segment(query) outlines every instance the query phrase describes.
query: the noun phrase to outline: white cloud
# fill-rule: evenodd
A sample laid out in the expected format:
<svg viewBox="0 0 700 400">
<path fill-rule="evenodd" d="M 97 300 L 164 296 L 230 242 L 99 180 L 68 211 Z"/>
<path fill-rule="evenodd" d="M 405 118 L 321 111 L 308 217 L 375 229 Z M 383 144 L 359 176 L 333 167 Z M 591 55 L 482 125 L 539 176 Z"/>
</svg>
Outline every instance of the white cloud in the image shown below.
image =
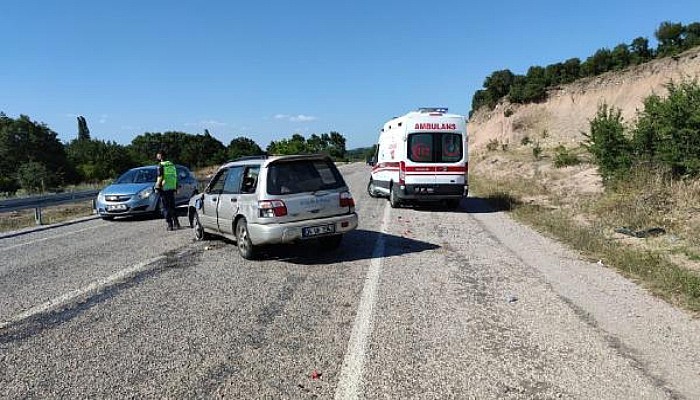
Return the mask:
<svg viewBox="0 0 700 400">
<path fill-rule="evenodd" d="M 317 117 L 300 114 L 298 115 L 277 114 L 272 118 L 277 119 L 287 120 L 291 122 L 308 122 L 313 121 L 318 119 Z"/>
<path fill-rule="evenodd" d="M 215 120 L 201 120 L 203 121 L 189 123 L 185 123 L 184 125 L 190 127 L 211 128 L 223 127 L 228 126 L 228 123 L 223 122 Z"/>
<path fill-rule="evenodd" d="M 306 122 L 313 121 L 317 119 L 317 117 L 311 116 L 301 115 L 297 115 L 299 116 L 292 117 L 290 120 L 294 122 Z"/>
</svg>

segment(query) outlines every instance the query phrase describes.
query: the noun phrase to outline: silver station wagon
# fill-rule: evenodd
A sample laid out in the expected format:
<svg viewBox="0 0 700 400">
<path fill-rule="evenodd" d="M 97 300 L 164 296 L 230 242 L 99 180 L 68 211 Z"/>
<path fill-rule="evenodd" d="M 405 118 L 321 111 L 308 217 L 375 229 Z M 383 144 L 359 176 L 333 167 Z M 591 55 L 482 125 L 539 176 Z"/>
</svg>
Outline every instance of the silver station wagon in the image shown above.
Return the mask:
<svg viewBox="0 0 700 400">
<path fill-rule="evenodd" d="M 235 240 L 241 256 L 247 259 L 256 258 L 258 246 L 309 240 L 318 240 L 323 248 L 332 249 L 340 246 L 343 234 L 356 228 L 358 223 L 354 200 L 341 174 L 329 156 L 322 155 L 294 155 L 296 156 L 247 157 L 222 165 L 203 192 L 190 199 L 188 210 L 189 220 L 197 240 L 202 240 L 213 234 Z"/>
</svg>

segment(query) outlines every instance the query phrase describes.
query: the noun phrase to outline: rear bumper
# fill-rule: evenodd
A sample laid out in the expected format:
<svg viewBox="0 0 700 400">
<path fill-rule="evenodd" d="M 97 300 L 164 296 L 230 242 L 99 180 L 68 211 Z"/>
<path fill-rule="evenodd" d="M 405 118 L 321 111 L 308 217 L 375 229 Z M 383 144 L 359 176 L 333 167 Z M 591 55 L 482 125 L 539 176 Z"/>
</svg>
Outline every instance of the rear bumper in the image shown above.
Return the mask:
<svg viewBox="0 0 700 400">
<path fill-rule="evenodd" d="M 429 201 L 435 201 L 455 199 L 460 199 L 468 195 L 468 185 L 460 184 L 409 184 L 407 185 L 399 186 L 399 199 L 404 200 Z"/>
<path fill-rule="evenodd" d="M 248 229 L 251 241 L 254 245 L 287 243 L 307 239 L 302 237 L 302 228 L 307 227 L 329 225 L 333 224 L 335 227 L 335 234 L 340 234 L 348 232 L 357 228 L 358 222 L 358 215 L 354 213 L 320 219 L 316 219 L 290 223 L 278 224 L 258 224 L 248 223 Z"/>
</svg>

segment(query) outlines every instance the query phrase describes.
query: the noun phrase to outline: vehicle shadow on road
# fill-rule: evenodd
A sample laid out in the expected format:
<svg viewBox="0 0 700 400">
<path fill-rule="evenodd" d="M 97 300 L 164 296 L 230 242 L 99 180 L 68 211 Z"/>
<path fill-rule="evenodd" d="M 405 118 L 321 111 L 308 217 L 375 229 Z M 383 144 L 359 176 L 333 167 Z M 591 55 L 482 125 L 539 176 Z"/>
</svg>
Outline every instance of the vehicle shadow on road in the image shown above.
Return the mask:
<svg viewBox="0 0 700 400">
<path fill-rule="evenodd" d="M 355 230 L 345 234 L 341 245 L 338 249 L 332 250 L 323 249 L 319 243 L 313 242 L 291 245 L 273 246 L 263 250 L 262 257 L 266 259 L 275 259 L 301 265 L 312 265 L 331 264 L 341 262 L 349 262 L 363 260 L 369 260 L 376 257 L 385 258 L 436 250 L 442 246 L 407 237 L 366 230 Z M 380 239 L 384 241 L 383 252 L 375 249 Z"/>
<path fill-rule="evenodd" d="M 110 221 L 117 222 L 128 222 L 147 221 L 152 220 L 165 219 L 161 211 L 157 213 L 147 213 L 121 216 L 117 216 Z M 183 216 L 186 220 L 187 216 L 187 208 L 182 206 L 176 208 L 176 214 L 180 219 L 180 223 L 183 224 Z"/>
<path fill-rule="evenodd" d="M 417 211 L 428 212 L 443 212 L 466 213 L 475 214 L 490 213 L 494 213 L 512 210 L 520 204 L 519 201 L 507 195 L 482 198 L 483 197 L 470 197 L 463 199 L 460 203 L 458 208 L 454 208 L 448 207 L 444 204 L 439 202 L 431 203 L 417 204 L 409 207 Z"/>
</svg>

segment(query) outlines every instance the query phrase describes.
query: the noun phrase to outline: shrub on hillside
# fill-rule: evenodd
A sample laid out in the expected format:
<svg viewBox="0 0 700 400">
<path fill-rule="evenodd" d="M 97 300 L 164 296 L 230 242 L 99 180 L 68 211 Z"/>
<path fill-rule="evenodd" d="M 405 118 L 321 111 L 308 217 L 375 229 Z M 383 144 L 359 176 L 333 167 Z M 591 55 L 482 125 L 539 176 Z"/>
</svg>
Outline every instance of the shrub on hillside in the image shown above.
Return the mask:
<svg viewBox="0 0 700 400">
<path fill-rule="evenodd" d="M 534 158 L 536 159 L 540 159 L 541 156 L 543 151 L 540 145 L 539 141 L 537 142 L 535 142 L 535 143 L 532 150 Z"/>
<path fill-rule="evenodd" d="M 499 147 L 499 141 L 496 139 L 490 139 L 486 146 L 486 149 L 489 151 L 494 151 L 498 149 Z"/>
<path fill-rule="evenodd" d="M 670 168 L 674 176 L 700 176 L 700 85 L 695 81 L 677 84 L 671 83 L 667 86 L 669 94 L 664 100 L 656 95 L 649 96 L 644 102 L 644 108 L 639 114 L 637 126 L 634 132 L 633 141 L 635 152 L 640 161 L 649 161 L 660 166 Z"/>
<path fill-rule="evenodd" d="M 616 177 L 619 177 L 627 173 L 631 167 L 633 158 L 632 145 L 629 140 L 625 135 L 623 121 L 621 114 L 621 110 L 609 107 L 605 103 L 599 106 L 596 116 L 590 123 L 590 134 L 583 133 L 587 140 L 582 144 L 592 155 L 595 163 L 598 165 L 600 173 L 605 183 Z"/>
<path fill-rule="evenodd" d="M 563 167 L 577 165 L 581 163 L 581 160 L 575 155 L 570 153 L 568 149 L 565 146 L 562 145 L 555 147 L 554 166 L 557 168 L 561 168 Z"/>
</svg>

